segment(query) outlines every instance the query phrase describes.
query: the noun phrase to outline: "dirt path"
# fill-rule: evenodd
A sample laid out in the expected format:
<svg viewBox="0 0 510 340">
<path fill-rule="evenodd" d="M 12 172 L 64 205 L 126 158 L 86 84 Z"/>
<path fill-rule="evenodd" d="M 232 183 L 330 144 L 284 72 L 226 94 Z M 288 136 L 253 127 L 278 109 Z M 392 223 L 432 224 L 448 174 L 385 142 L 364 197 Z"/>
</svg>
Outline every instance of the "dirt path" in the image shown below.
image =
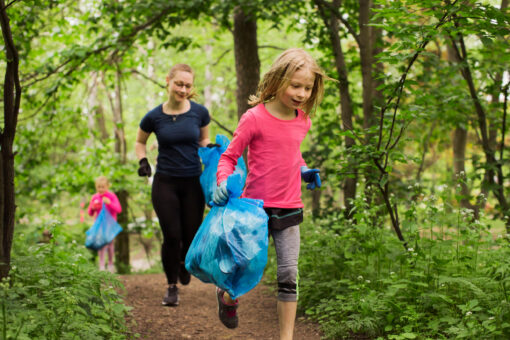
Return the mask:
<svg viewBox="0 0 510 340">
<path fill-rule="evenodd" d="M 278 339 L 278 324 L 276 312 L 276 299 L 273 293 L 265 286 L 261 284 L 240 299 L 240 306 L 238 310 L 239 320 L 239 328 L 232 330 L 228 329 L 222 325 L 218 318 L 213 284 L 205 284 L 193 277 L 189 286 L 180 286 L 180 305 L 176 307 L 165 307 L 161 305 L 161 300 L 165 292 L 165 279 L 164 274 L 145 274 L 143 275 L 134 275 L 120 276 L 120 280 L 124 283 L 127 291 L 125 300 L 126 304 L 133 307 L 129 321 L 132 325 L 131 331 L 140 335 L 139 339 L 163 340 L 200 339 L 240 339 L 245 340 Z M 297 317 L 294 340 L 311 340 L 320 339 L 318 326 L 307 321 L 302 317 Z"/>
</svg>

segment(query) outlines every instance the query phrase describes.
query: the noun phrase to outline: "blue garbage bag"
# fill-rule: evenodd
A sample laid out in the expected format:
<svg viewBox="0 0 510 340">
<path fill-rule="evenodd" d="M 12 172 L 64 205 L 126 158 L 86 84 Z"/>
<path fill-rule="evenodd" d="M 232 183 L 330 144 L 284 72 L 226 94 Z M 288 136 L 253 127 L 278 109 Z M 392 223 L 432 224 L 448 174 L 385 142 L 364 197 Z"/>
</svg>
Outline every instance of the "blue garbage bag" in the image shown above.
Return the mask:
<svg viewBox="0 0 510 340">
<path fill-rule="evenodd" d="M 227 148 L 230 142 L 226 136 L 217 133 L 216 138 L 216 144 L 220 145 L 219 147 L 209 148 L 205 147 L 199 148 L 198 152 L 204 166 L 204 169 L 200 177 L 200 181 L 203 192 L 204 192 L 205 200 L 209 205 L 212 200 L 214 192 L 216 189 L 216 176 L 218 164 L 221 155 Z M 240 173 L 243 187 L 246 180 L 247 172 L 245 163 L 242 157 L 240 157 L 234 170 L 234 174 Z"/>
<path fill-rule="evenodd" d="M 103 202 L 102 208 L 94 223 L 91 228 L 86 231 L 86 237 L 85 246 L 90 249 L 97 250 L 108 244 L 113 241 L 116 236 L 122 231 L 122 228 L 112 216 L 107 209 Z"/>
<path fill-rule="evenodd" d="M 253 289 L 259 283 L 267 262 L 268 234 L 268 217 L 263 208 L 263 201 L 257 199 L 239 198 L 242 192 L 242 181 L 240 173 L 228 176 L 227 183 L 227 190 L 230 196 L 225 206 L 213 206 L 200 227 L 191 244 L 185 259 L 185 267 L 193 275 L 206 283 L 212 283 L 224 290 L 234 299 Z"/>
</svg>

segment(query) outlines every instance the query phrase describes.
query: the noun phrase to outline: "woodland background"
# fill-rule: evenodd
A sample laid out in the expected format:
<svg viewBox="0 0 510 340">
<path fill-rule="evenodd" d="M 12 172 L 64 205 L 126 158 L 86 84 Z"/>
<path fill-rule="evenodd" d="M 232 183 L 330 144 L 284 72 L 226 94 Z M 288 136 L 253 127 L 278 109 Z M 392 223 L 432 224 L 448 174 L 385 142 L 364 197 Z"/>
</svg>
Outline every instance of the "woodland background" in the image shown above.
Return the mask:
<svg viewBox="0 0 510 340">
<path fill-rule="evenodd" d="M 110 179 L 125 211 L 118 218 L 126 231 L 117 237 L 117 272 L 129 273 L 133 234 L 148 251 L 160 240 L 150 201 L 150 185 L 136 174 L 137 162 L 133 149 L 136 130 L 143 114 L 166 99 L 165 77 L 172 64 L 186 62 L 196 70 L 197 101 L 209 108 L 212 117 L 211 134 L 231 135 L 260 79 L 276 56 L 288 47 L 302 47 L 308 50 L 334 80 L 327 83 L 324 101 L 313 117 L 313 126 L 301 150 L 309 166 L 320 168 L 324 186 L 318 191 L 304 192 L 307 216 L 303 224 L 300 270 L 300 311 L 320 322 L 327 338 L 360 337 L 398 339 L 431 338 L 506 339 L 510 337 L 510 257 L 508 245 L 510 226 L 509 123 L 507 118 L 510 75 L 510 17 L 507 0 L 490 1 L 382 0 L 245 1 L 205 0 L 170 1 L 84 0 L 0 1 L 2 35 L 3 113 L 0 138 L 0 263 L 1 293 L 0 333 L 6 338 L 64 338 L 71 333 L 90 338 L 124 338 L 126 327 L 122 317 L 129 312 L 115 291 L 116 278 L 95 271 L 91 254 L 82 246 L 87 223 L 79 223 L 80 202 L 87 202 L 94 191 L 94 178 L 103 173 Z M 275 280 L 273 257 L 265 278 Z M 149 159 L 153 164 L 157 151 L 152 148 Z"/>
</svg>

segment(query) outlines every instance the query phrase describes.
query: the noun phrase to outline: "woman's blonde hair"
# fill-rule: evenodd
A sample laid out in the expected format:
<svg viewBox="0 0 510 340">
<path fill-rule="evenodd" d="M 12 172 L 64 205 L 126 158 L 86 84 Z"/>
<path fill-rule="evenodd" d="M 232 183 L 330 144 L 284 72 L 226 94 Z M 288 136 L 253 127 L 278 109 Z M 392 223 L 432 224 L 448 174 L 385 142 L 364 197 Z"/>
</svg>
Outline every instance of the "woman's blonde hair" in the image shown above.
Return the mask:
<svg viewBox="0 0 510 340">
<path fill-rule="evenodd" d="M 194 82 L 195 77 L 195 73 L 194 71 L 189 65 L 185 64 L 175 64 L 170 70 L 168 74 L 168 79 L 173 79 L 179 71 L 187 72 L 191 74 Z M 190 93 L 187 97 L 187 99 L 191 99 L 197 96 L 197 94 L 194 90 L 193 86 L 190 92 Z M 167 85 L 167 92 L 168 90 L 168 83 Z"/>
<path fill-rule="evenodd" d="M 315 79 L 310 98 L 303 104 L 303 111 L 308 115 L 314 113 L 322 100 L 324 91 L 324 79 L 330 79 L 318 65 L 311 55 L 304 50 L 299 48 L 291 48 L 284 51 L 273 63 L 269 71 L 263 77 L 262 81 L 259 83 L 256 95 L 251 95 L 248 103 L 253 106 L 273 100 L 277 94 L 285 90 L 289 84 L 293 75 L 297 70 L 304 69 L 308 69 L 315 75 Z"/>
</svg>

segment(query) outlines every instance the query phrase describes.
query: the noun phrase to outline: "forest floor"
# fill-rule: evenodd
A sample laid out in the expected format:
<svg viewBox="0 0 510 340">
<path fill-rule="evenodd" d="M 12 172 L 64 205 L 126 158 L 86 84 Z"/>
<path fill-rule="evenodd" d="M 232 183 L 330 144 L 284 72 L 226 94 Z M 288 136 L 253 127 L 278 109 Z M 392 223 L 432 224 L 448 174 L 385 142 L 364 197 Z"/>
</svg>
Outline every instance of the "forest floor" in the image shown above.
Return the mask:
<svg viewBox="0 0 510 340">
<path fill-rule="evenodd" d="M 166 290 L 166 279 L 164 273 L 156 273 L 144 274 L 135 272 L 148 270 L 162 265 L 154 260 L 159 256 L 159 244 L 153 238 L 152 243 L 147 240 L 143 241 L 139 236 L 132 235 L 130 241 L 131 247 L 131 265 L 135 273 L 130 275 L 119 275 L 118 277 L 125 287 L 125 304 L 133 308 L 128 317 L 128 325 L 132 334 L 139 334 L 138 339 L 164 340 L 199 339 L 227 339 L 254 340 L 279 339 L 279 331 L 276 307 L 277 303 L 276 294 L 268 286 L 261 283 L 252 290 L 241 297 L 238 311 L 239 319 L 239 327 L 233 330 L 227 328 L 219 321 L 215 291 L 215 287 L 211 284 L 205 284 L 193 276 L 190 284 L 185 286 L 179 285 L 180 304 L 176 307 L 161 306 L 161 302 Z M 295 340 L 311 340 L 320 339 L 321 335 L 318 324 L 313 323 L 304 317 L 297 315 L 294 336 Z M 141 243 L 149 246 L 145 251 Z M 150 254 L 150 260 L 146 257 L 147 250 Z"/>
<path fill-rule="evenodd" d="M 215 296 L 215 287 L 211 284 L 205 284 L 193 277 L 189 285 L 183 286 L 179 285 L 180 304 L 176 307 L 167 307 L 160 304 L 166 288 L 166 280 L 163 273 L 155 274 L 136 274 L 118 276 L 126 289 L 125 304 L 133 308 L 127 321 L 132 334 L 139 334 L 138 339 L 164 340 L 199 339 L 241 339 L 245 340 L 274 339 L 279 339 L 278 322 L 276 308 L 277 301 L 274 293 L 265 285 L 261 284 L 240 298 L 240 303 L 238 311 L 239 319 L 239 327 L 233 330 L 227 328 L 219 321 Z M 296 320 L 294 339 L 312 340 L 321 338 L 318 325 L 309 321 L 302 316 L 298 316 Z"/>
</svg>

